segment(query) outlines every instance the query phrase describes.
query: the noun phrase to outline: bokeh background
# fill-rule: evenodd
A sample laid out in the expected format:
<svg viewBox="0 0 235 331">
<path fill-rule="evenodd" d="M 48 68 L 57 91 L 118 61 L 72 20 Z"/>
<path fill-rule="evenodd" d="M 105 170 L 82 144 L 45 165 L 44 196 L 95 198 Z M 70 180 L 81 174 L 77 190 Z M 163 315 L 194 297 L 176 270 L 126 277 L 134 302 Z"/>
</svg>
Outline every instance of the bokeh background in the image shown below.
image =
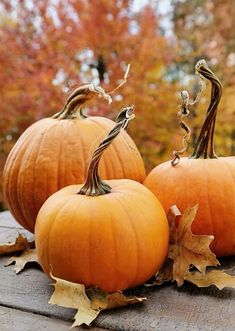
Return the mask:
<svg viewBox="0 0 235 331">
<path fill-rule="evenodd" d="M 224 87 L 223 96 L 219 109 L 216 130 L 216 150 L 218 155 L 235 155 L 235 128 L 234 124 L 235 104 L 235 0 L 77 0 L 0 0 L 0 210 L 4 208 L 1 174 L 6 158 L 11 148 L 23 131 L 35 121 L 58 112 L 63 107 L 66 97 L 72 89 L 82 83 L 92 82 L 109 91 L 118 85 L 124 74 L 128 63 L 132 65 L 127 84 L 114 95 L 114 103 L 110 106 L 98 98 L 89 104 L 89 113 L 103 115 L 114 118 L 122 105 L 135 103 L 136 107 L 136 119 L 131 124 L 130 133 L 141 151 L 148 171 L 154 166 L 172 157 L 172 151 L 180 147 L 183 132 L 179 127 L 176 115 L 180 101 L 179 90 L 188 89 L 192 100 L 196 96 L 199 86 L 194 74 L 194 66 L 198 59 L 205 58 L 221 80 Z M 198 103 L 192 109 L 187 122 L 192 129 L 191 149 L 194 143 L 203 120 L 209 99 L 210 90 L 209 86 Z"/>
</svg>

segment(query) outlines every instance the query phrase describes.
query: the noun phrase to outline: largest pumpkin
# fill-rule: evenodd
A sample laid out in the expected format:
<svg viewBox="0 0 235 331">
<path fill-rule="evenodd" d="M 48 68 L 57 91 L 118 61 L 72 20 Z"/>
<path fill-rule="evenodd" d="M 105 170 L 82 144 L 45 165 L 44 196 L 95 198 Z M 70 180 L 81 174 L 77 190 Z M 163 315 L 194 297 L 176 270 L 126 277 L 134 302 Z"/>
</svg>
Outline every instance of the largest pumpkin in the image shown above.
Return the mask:
<svg viewBox="0 0 235 331">
<path fill-rule="evenodd" d="M 113 121 L 103 117 L 88 117 L 83 114 L 81 108 L 84 103 L 95 95 L 107 98 L 111 98 L 101 88 L 97 88 L 89 84 L 77 88 L 69 97 L 63 110 L 52 117 L 43 119 L 30 126 L 21 136 L 9 154 L 3 173 L 3 187 L 5 198 L 12 213 L 18 222 L 33 233 L 38 211 L 47 198 L 62 187 L 72 184 L 84 182 L 88 166 L 88 161 L 95 147 L 113 126 Z M 114 142 L 110 149 L 105 152 L 100 164 L 100 173 L 104 179 L 116 179 L 127 178 L 142 182 L 146 176 L 143 161 L 134 143 L 126 131 L 122 130 L 121 134 Z"/>
<path fill-rule="evenodd" d="M 189 206 L 198 202 L 199 206 L 195 220 L 192 225 L 192 229 L 195 234 L 211 234 L 215 236 L 211 246 L 212 251 L 218 256 L 235 255 L 235 157 L 217 157 L 214 150 L 214 131 L 217 108 L 222 94 L 222 86 L 218 79 L 208 67 L 204 61 L 199 61 L 196 67 L 197 72 L 212 83 L 211 100 L 207 113 L 207 115 L 193 153 L 189 158 L 181 158 L 179 164 L 175 166 L 169 161 L 158 166 L 152 170 L 145 180 L 145 184 L 150 190 L 156 194 L 167 212 L 174 203 L 183 211 Z"/>
</svg>

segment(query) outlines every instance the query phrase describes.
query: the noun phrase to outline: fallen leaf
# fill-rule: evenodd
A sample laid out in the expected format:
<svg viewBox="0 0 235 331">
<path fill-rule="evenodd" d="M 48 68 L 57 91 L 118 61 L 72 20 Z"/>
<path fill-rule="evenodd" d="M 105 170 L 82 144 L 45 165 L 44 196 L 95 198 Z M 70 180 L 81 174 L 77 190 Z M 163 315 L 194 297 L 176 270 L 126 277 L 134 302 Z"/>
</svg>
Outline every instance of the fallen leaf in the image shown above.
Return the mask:
<svg viewBox="0 0 235 331">
<path fill-rule="evenodd" d="M 206 267 L 209 266 L 216 266 L 220 264 L 216 257 L 211 251 L 209 247 L 214 238 L 213 236 L 209 235 L 194 235 L 191 230 L 192 224 L 195 218 L 198 207 L 198 205 L 187 208 L 183 214 L 181 218 L 177 229 L 175 226 L 175 220 L 179 215 L 179 209 L 175 206 L 171 207 L 168 216 L 169 223 L 170 229 L 170 242 L 168 258 L 173 259 L 173 280 L 176 280 L 178 286 L 181 286 L 184 282 L 185 276 L 190 268 L 194 265 L 201 273 L 205 273 Z"/>
<path fill-rule="evenodd" d="M 56 304 L 63 307 L 79 309 L 74 317 L 75 321 L 72 326 L 73 327 L 78 326 L 82 324 L 90 325 L 90 324 L 98 315 L 101 309 L 93 309 L 91 306 L 91 302 L 86 293 L 84 285 L 80 284 L 73 283 L 62 279 L 57 278 L 51 275 L 51 277 L 56 281 L 53 285 L 55 289 L 49 301 L 49 304 Z"/>
<path fill-rule="evenodd" d="M 92 288 L 88 288 L 86 291 L 86 293 L 91 303 L 91 307 L 94 309 L 107 309 L 108 303 L 108 293 L 101 290 L 98 288 L 94 287 Z"/>
<path fill-rule="evenodd" d="M 53 285 L 55 289 L 49 301 L 50 304 L 56 304 L 60 306 L 69 308 L 73 308 L 77 309 L 77 313 L 74 317 L 75 321 L 71 327 L 79 326 L 83 324 L 90 325 L 91 322 L 97 317 L 101 310 L 108 309 L 125 306 L 131 304 L 143 302 L 147 298 L 140 298 L 133 296 L 128 297 L 120 292 L 113 293 L 109 294 L 96 288 L 91 288 L 86 290 L 84 285 L 71 282 L 58 278 L 57 278 L 52 275 L 50 276 L 56 281 Z"/>
<path fill-rule="evenodd" d="M 184 282 L 186 280 L 199 287 L 206 287 L 214 285 L 221 290 L 225 287 L 230 287 L 235 288 L 235 275 L 231 275 L 222 270 L 214 269 L 210 271 L 206 272 L 206 268 L 209 266 L 218 266 L 219 262 L 209 248 L 214 236 L 204 235 L 194 235 L 190 229 L 195 218 L 198 206 L 197 205 L 191 208 L 187 208 L 182 216 L 177 206 L 172 206 L 168 214 L 168 219 L 170 231 L 170 243 L 169 247 L 168 258 L 159 272 L 155 275 L 155 279 L 151 282 L 143 285 L 147 287 L 157 286 L 163 284 L 164 282 L 176 280 L 178 286 L 181 286 Z M 200 271 L 190 271 L 191 267 L 195 267 Z"/>
<path fill-rule="evenodd" d="M 126 296 L 121 292 L 117 292 L 109 294 L 97 288 L 90 288 L 86 290 L 86 292 L 91 301 L 91 304 L 92 308 L 97 309 L 97 308 L 108 309 L 116 308 L 143 302 L 144 301 L 148 299 L 144 297 L 130 296 Z"/>
<path fill-rule="evenodd" d="M 230 275 L 223 271 L 219 270 L 212 270 L 204 274 L 203 274 L 197 271 L 193 272 L 188 272 L 185 276 L 185 280 L 186 280 L 192 283 L 198 287 L 208 287 L 212 285 L 215 285 L 218 289 L 222 290 L 224 287 L 228 287 L 235 288 L 235 275 Z"/>
<path fill-rule="evenodd" d="M 1 243 L 0 246 L 0 255 L 3 255 L 16 252 L 25 250 L 26 249 L 34 247 L 34 245 L 35 245 L 33 236 L 31 234 L 30 238 L 27 238 L 27 236 L 20 233 L 17 233 L 17 237 L 16 235 L 15 239 L 10 239 L 13 240 L 7 243 Z"/>
<path fill-rule="evenodd" d="M 170 259 L 168 259 L 164 264 L 162 268 L 157 272 L 153 281 L 148 283 L 144 284 L 146 287 L 150 287 L 157 286 L 161 285 L 166 282 L 172 281 L 173 277 L 173 261 Z"/>
<path fill-rule="evenodd" d="M 126 296 L 121 292 L 117 292 L 115 293 L 109 294 L 107 298 L 108 302 L 106 309 L 109 309 L 121 307 L 138 303 L 142 303 L 142 302 L 147 300 L 147 298 L 145 297 L 130 296 Z"/>
<path fill-rule="evenodd" d="M 6 266 L 8 266 L 14 263 L 15 263 L 15 265 L 14 269 L 16 273 L 17 274 L 21 272 L 24 268 L 27 263 L 31 262 L 35 262 L 39 264 L 37 254 L 36 249 L 26 249 L 21 255 L 17 257 L 14 256 L 10 258 L 9 259 L 5 265 Z"/>
</svg>

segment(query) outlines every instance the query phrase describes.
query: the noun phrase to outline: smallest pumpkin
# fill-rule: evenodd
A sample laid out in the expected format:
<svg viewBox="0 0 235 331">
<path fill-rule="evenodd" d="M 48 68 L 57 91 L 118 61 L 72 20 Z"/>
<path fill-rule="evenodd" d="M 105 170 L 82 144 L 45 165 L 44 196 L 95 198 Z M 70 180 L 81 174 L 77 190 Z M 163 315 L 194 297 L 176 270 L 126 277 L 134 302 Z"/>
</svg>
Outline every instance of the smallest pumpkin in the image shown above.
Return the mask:
<svg viewBox="0 0 235 331">
<path fill-rule="evenodd" d="M 119 180 L 110 180 L 105 183 L 100 180 L 98 173 L 98 165 L 103 152 L 108 147 L 112 141 L 134 116 L 132 106 L 123 109 L 118 117 L 118 122 L 94 153 L 89 167 L 86 181 L 84 185 L 74 185 L 63 188 L 48 199 L 39 211 L 36 223 L 35 235 L 39 261 L 43 269 L 49 276 L 51 271 L 54 276 L 76 283 L 82 283 L 88 287 L 96 286 L 105 291 L 112 292 L 134 287 L 146 281 L 158 271 L 164 262 L 168 250 L 169 230 L 165 212 L 156 197 L 146 187 L 135 181 L 123 179 Z"/>
</svg>

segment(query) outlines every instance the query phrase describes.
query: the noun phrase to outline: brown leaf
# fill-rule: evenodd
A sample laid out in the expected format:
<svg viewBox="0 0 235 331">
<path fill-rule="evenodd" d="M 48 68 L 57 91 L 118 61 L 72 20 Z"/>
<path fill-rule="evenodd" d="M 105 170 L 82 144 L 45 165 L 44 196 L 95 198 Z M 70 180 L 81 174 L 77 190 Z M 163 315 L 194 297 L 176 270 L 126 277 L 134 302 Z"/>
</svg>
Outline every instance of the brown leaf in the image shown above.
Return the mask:
<svg viewBox="0 0 235 331">
<path fill-rule="evenodd" d="M 127 296 L 120 292 L 116 292 L 116 293 L 109 294 L 107 298 L 108 302 L 106 309 L 109 309 L 121 307 L 138 303 L 142 303 L 142 302 L 147 300 L 147 298 L 145 297 Z"/>
<path fill-rule="evenodd" d="M 64 307 L 77 309 L 77 313 L 74 317 L 75 321 L 71 327 L 79 326 L 83 324 L 90 325 L 91 322 L 97 317 L 101 310 L 114 308 L 128 305 L 130 304 L 139 303 L 147 299 L 145 298 L 138 298 L 134 296 L 127 297 L 120 292 L 109 294 L 96 288 L 91 288 L 86 291 L 85 286 L 81 284 L 74 283 L 57 278 L 52 275 L 50 276 L 56 281 L 53 285 L 55 289 L 49 301 L 50 304 L 56 304 Z"/>
<path fill-rule="evenodd" d="M 167 217 L 168 219 L 170 234 L 170 243 L 173 243 L 177 241 L 178 240 L 177 229 L 176 224 L 178 224 L 180 219 L 182 215 L 177 206 L 175 205 L 173 205 L 169 210 Z"/>
<path fill-rule="evenodd" d="M 183 284 L 186 274 L 191 267 L 194 266 L 202 273 L 205 273 L 206 267 L 209 266 L 215 266 L 219 264 L 219 262 L 216 257 L 211 251 L 209 247 L 214 238 L 213 236 L 209 235 L 194 235 L 191 230 L 192 224 L 195 218 L 198 207 L 197 205 L 191 208 L 187 208 L 181 218 L 177 229 L 175 226 L 175 220 L 179 215 L 179 211 L 176 206 L 171 207 L 168 217 L 170 228 L 170 241 L 169 252 L 168 257 L 173 260 L 173 280 L 176 280 L 178 286 L 181 286 Z"/>
<path fill-rule="evenodd" d="M 117 292 L 109 294 L 97 288 L 91 288 L 86 291 L 86 292 L 88 296 L 92 302 L 91 304 L 94 309 L 100 308 L 105 309 L 109 309 L 121 307 L 128 305 L 139 303 L 140 303 L 146 300 L 148 298 L 142 297 L 130 296 L 126 296 L 121 292 Z"/>
<path fill-rule="evenodd" d="M 198 206 L 197 205 L 191 208 L 187 208 L 182 217 L 180 212 L 176 206 L 172 206 L 168 214 L 168 218 L 170 230 L 170 242 L 168 256 L 167 260 L 159 272 L 155 276 L 155 280 L 151 283 L 144 285 L 148 287 L 160 285 L 167 281 L 176 280 L 178 286 L 181 286 L 184 282 L 186 280 L 199 287 L 206 287 L 214 285 L 221 289 L 225 287 L 230 287 L 235 288 L 235 276 L 230 275 L 220 270 L 212 270 L 206 273 L 205 273 L 207 266 L 218 266 L 219 262 L 214 254 L 210 250 L 209 246 L 213 239 L 213 236 L 205 235 L 194 235 L 190 229 L 195 218 Z M 200 271 L 189 271 L 194 266 Z"/>
<path fill-rule="evenodd" d="M 230 275 L 221 270 L 212 270 L 204 274 L 196 271 L 194 272 L 188 272 L 185 276 L 185 280 L 189 281 L 190 282 L 199 287 L 208 287 L 212 285 L 215 285 L 218 289 L 222 290 L 224 287 L 228 287 L 235 288 L 235 275 Z"/>
<path fill-rule="evenodd" d="M 34 247 L 34 240 L 32 235 L 28 238 L 24 235 L 20 233 L 17 233 L 17 237 L 13 238 L 10 239 L 13 240 L 7 243 L 1 243 L 0 246 L 0 255 L 3 255 L 16 252 L 25 250 L 26 249 Z"/>
<path fill-rule="evenodd" d="M 90 324 L 98 315 L 100 311 L 100 308 L 94 309 L 92 308 L 90 299 L 88 297 L 85 290 L 85 286 L 80 284 L 73 283 L 62 279 L 57 278 L 51 275 L 55 282 L 53 285 L 55 289 L 49 301 L 49 304 L 56 304 L 60 306 L 69 308 L 73 308 L 77 309 L 77 313 L 74 317 L 75 321 L 72 326 L 73 327 L 78 326 L 82 324 L 90 325 Z"/>
<path fill-rule="evenodd" d="M 156 273 L 155 278 L 152 282 L 144 284 L 146 287 L 150 287 L 162 285 L 164 283 L 170 281 L 172 281 L 173 277 L 173 261 L 169 259 L 164 263 L 164 264 L 160 271 Z"/>
<path fill-rule="evenodd" d="M 18 257 L 14 257 L 14 256 L 9 259 L 5 265 L 6 266 L 8 266 L 14 263 L 15 263 L 15 265 L 14 269 L 16 273 L 17 274 L 21 272 L 24 268 L 26 264 L 30 262 L 34 262 L 39 263 L 36 251 L 36 249 L 27 249 Z"/>
</svg>

